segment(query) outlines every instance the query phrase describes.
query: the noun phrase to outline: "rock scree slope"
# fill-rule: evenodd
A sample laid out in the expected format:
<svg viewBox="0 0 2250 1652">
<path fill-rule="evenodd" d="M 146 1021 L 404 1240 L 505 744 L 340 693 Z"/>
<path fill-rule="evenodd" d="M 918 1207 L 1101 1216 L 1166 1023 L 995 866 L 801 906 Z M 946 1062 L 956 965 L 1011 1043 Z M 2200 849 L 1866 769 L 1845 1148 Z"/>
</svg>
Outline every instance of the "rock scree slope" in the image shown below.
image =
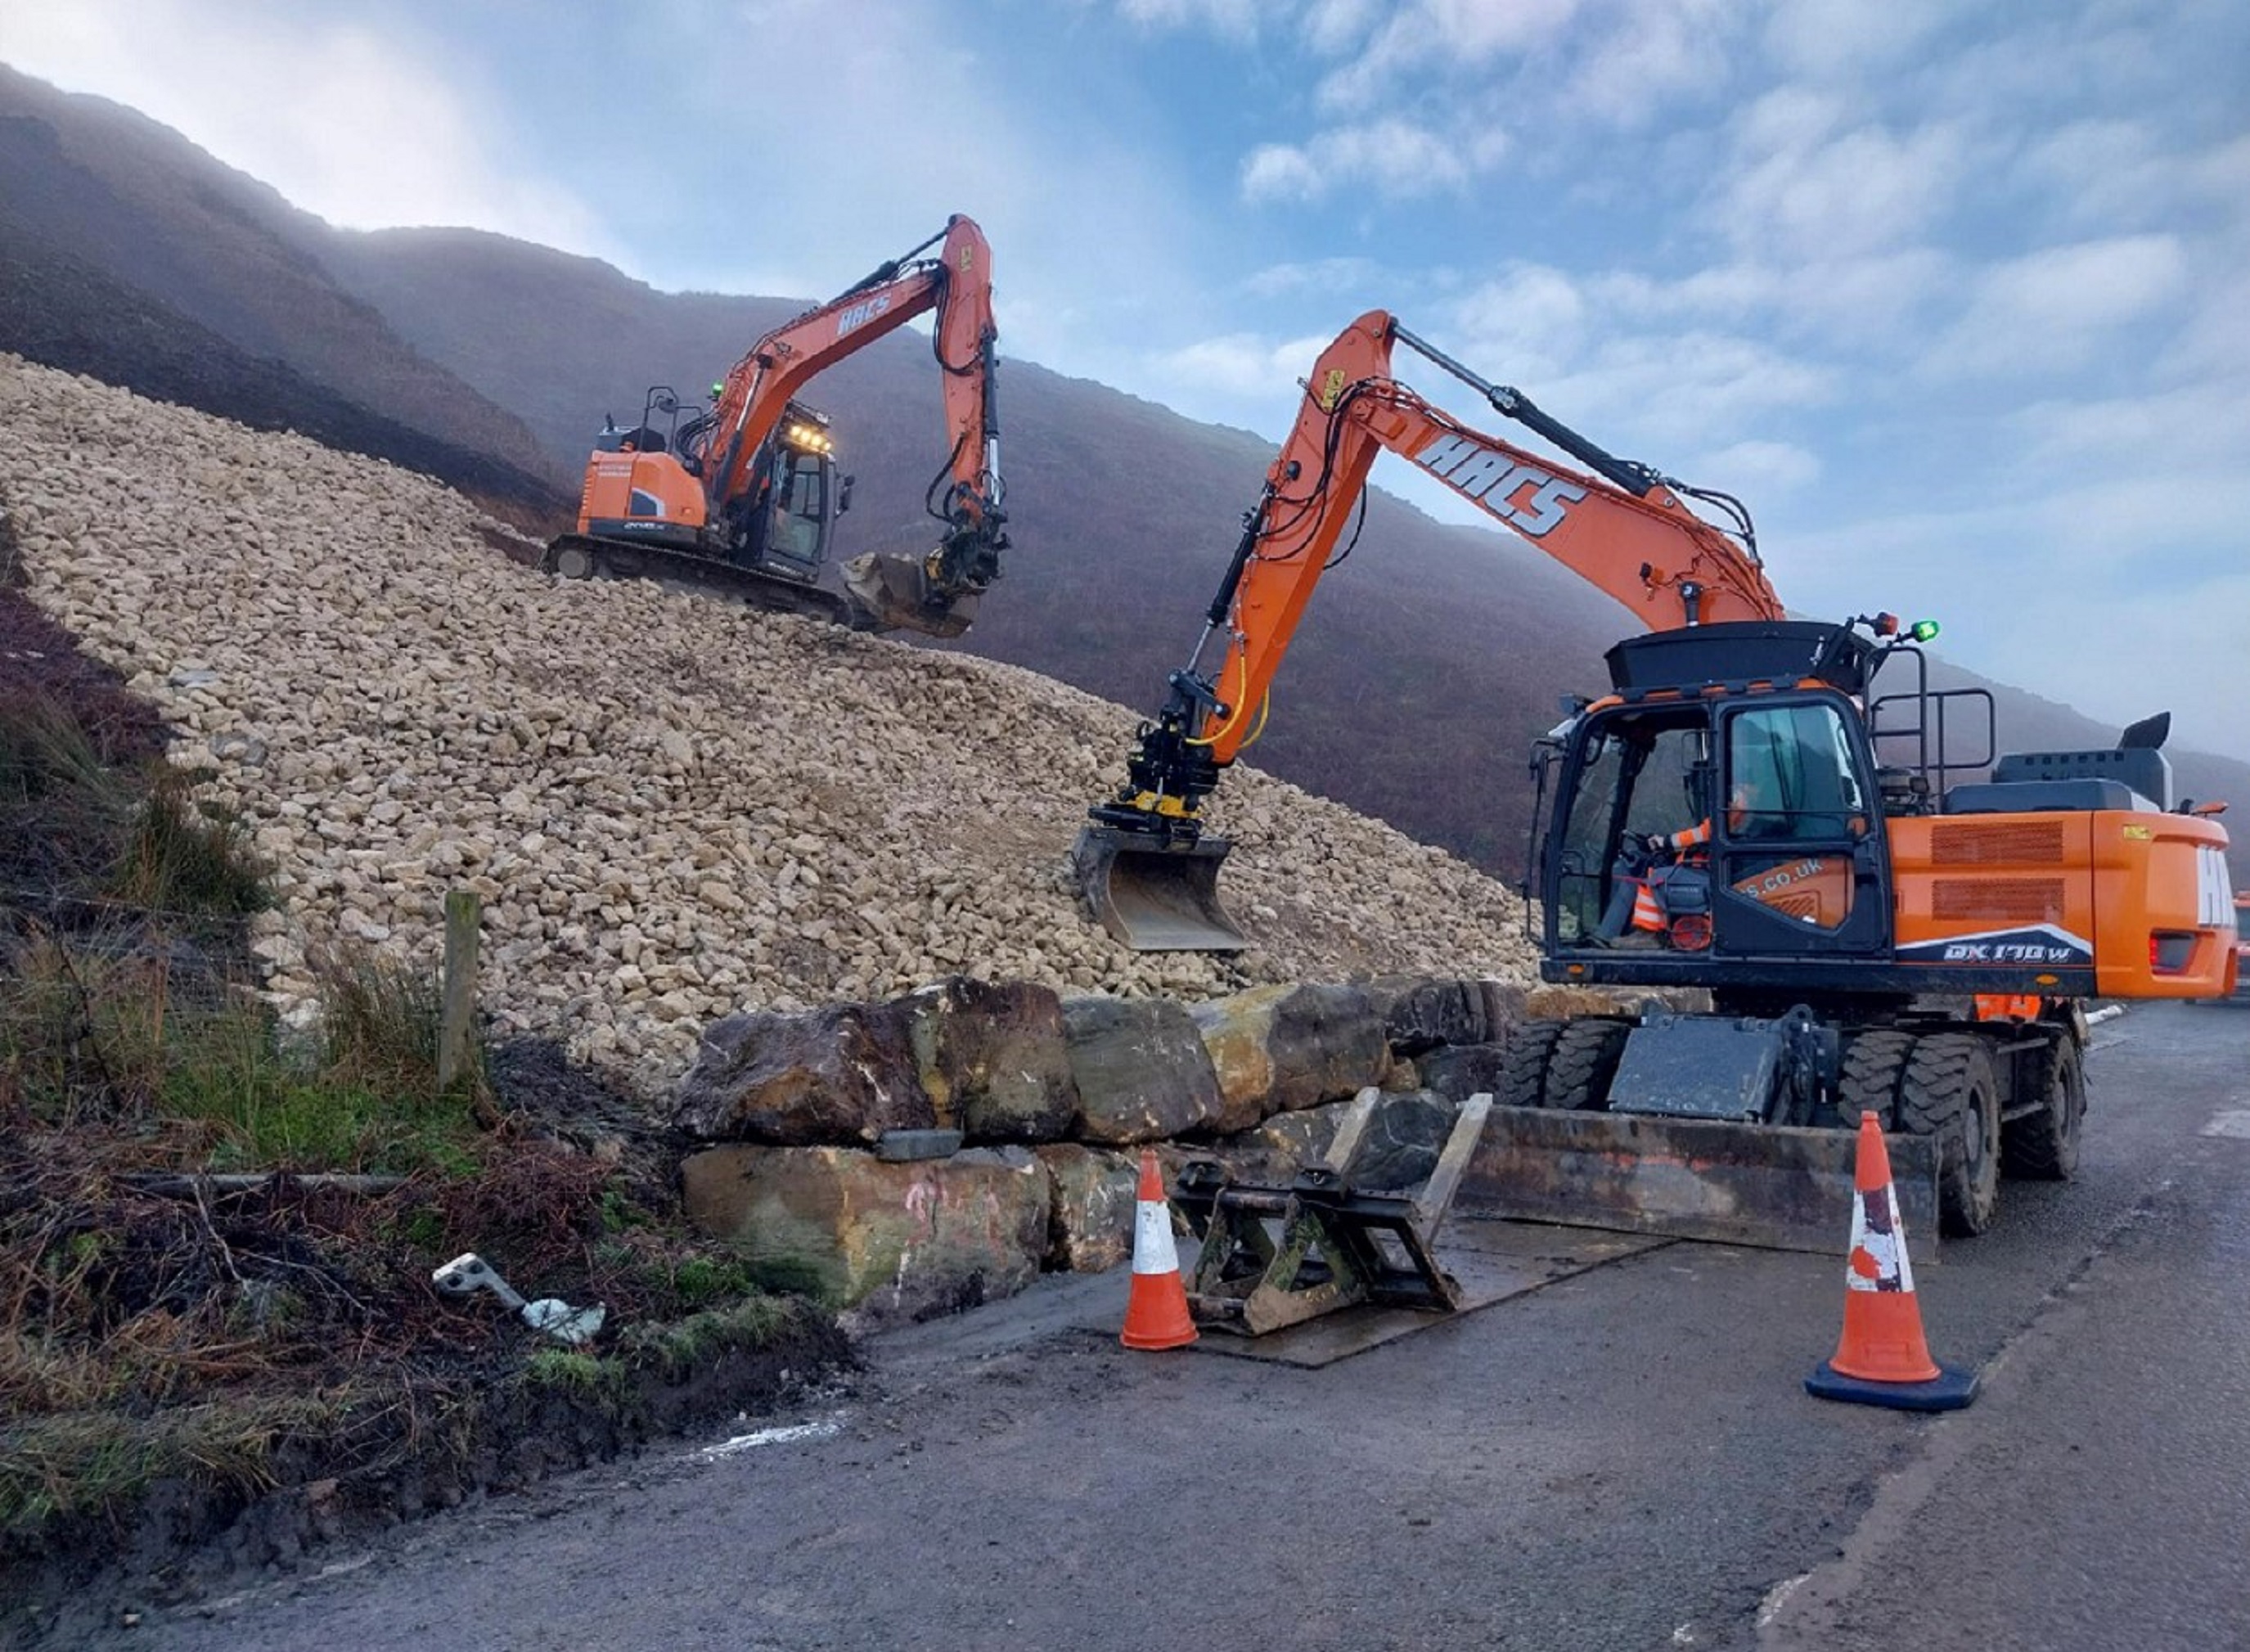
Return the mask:
<svg viewBox="0 0 2250 1652">
<path fill-rule="evenodd" d="M 0 401 L 14 438 L 0 455 L 0 506 L 12 516 L 32 598 L 156 704 L 175 731 L 172 761 L 205 772 L 200 795 L 240 812 L 286 900 L 255 942 L 285 1013 L 309 1013 L 306 950 L 343 937 L 434 964 L 448 888 L 474 888 L 485 898 L 484 1002 L 500 1033 L 541 1032 L 646 1087 L 667 1083 L 692 1055 L 701 1024 L 727 1012 L 885 997 L 953 973 L 1036 981 L 1066 992 L 1210 998 L 1258 983 L 1411 971 L 1524 981 L 1531 967 L 1515 895 L 1455 858 L 1239 764 L 1212 813 L 1234 842 L 1227 896 L 1258 945 L 1242 957 L 1134 955 L 1084 919 L 1066 861 L 1086 807 L 1119 783 L 1138 714 L 1018 667 L 924 650 L 638 583 L 574 584 L 536 573 L 493 548 L 501 526 L 428 478 L 0 356 Z"/>
</svg>

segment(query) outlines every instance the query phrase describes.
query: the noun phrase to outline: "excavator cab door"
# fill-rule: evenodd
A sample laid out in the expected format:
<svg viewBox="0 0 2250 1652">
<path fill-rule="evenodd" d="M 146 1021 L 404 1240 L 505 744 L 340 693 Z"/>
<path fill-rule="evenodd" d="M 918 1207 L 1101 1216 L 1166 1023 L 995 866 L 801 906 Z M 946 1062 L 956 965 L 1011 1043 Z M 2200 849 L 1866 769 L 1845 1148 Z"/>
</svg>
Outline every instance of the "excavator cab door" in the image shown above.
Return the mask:
<svg viewBox="0 0 2250 1652">
<path fill-rule="evenodd" d="M 1715 707 L 1722 806 L 1712 813 L 1711 876 L 1712 950 L 1716 958 L 1791 955 L 1887 957 L 1892 938 L 1892 902 L 1887 838 L 1881 826 L 1872 755 L 1861 724 L 1832 694 L 1768 696 Z"/>
<path fill-rule="evenodd" d="M 835 518 L 832 461 L 827 453 L 804 451 L 783 445 L 773 456 L 770 486 L 758 527 L 759 543 L 754 550 L 754 563 L 763 570 L 808 582 L 814 580 L 824 564 Z"/>
</svg>

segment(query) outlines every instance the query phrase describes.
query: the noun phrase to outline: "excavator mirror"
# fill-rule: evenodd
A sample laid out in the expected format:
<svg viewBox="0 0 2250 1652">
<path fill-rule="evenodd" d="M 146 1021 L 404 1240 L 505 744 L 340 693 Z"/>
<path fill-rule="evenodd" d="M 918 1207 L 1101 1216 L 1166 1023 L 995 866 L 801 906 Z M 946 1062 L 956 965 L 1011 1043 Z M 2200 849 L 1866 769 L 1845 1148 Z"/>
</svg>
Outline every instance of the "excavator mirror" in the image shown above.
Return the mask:
<svg viewBox="0 0 2250 1652">
<path fill-rule="evenodd" d="M 839 516 L 848 511 L 851 508 L 852 490 L 856 477 L 847 473 L 839 478 L 836 508 L 836 514 Z"/>
</svg>

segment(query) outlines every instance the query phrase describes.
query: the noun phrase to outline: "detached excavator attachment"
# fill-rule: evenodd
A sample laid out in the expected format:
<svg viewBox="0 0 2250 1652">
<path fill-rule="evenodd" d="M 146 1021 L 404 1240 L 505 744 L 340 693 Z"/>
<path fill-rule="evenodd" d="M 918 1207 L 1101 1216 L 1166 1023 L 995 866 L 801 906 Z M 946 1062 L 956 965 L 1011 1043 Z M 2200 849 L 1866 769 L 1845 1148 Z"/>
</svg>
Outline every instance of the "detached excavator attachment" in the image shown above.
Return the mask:
<svg viewBox="0 0 2250 1652">
<path fill-rule="evenodd" d="M 1112 937 L 1137 951 L 1199 950 L 1233 951 L 1246 950 L 1251 943 L 1218 900 L 1217 876 L 1230 847 L 1225 840 L 1210 837 L 1174 847 L 1160 847 L 1145 833 L 1092 825 L 1081 829 L 1072 850 L 1072 862 L 1080 891 L 1094 916 Z"/>
<path fill-rule="evenodd" d="M 953 638 L 966 632 L 975 618 L 982 592 L 971 590 L 946 596 L 932 584 L 921 558 L 869 552 L 850 559 L 843 564 L 843 583 L 858 611 L 854 617 L 857 628 L 882 631 L 905 629 L 940 638 Z"/>
<path fill-rule="evenodd" d="M 1237 1185 L 1217 1161 L 1190 1161 L 1174 1198 L 1201 1246 L 1187 1300 L 1197 1323 L 1242 1336 L 1260 1336 L 1360 1303 L 1452 1313 L 1464 1306 L 1460 1286 L 1438 1262 L 1431 1248 L 1491 1109 L 1491 1096 L 1480 1093 L 1463 1104 L 1431 1172 L 1418 1193 L 1370 1193 L 1356 1188 L 1349 1179 L 1381 1092 L 1369 1088 L 1349 1108 L 1324 1159 L 1305 1165 L 1287 1187 Z"/>
<path fill-rule="evenodd" d="M 1702 1119 L 1495 1106 L 1457 1197 L 1464 1213 L 1783 1249 L 1837 1253 L 1849 1233 L 1857 1144 L 1855 1132 Z M 1929 1135 L 1888 1134 L 1885 1138 L 1911 1257 L 1935 1261 L 1938 1235 L 1938 1141 Z"/>
</svg>

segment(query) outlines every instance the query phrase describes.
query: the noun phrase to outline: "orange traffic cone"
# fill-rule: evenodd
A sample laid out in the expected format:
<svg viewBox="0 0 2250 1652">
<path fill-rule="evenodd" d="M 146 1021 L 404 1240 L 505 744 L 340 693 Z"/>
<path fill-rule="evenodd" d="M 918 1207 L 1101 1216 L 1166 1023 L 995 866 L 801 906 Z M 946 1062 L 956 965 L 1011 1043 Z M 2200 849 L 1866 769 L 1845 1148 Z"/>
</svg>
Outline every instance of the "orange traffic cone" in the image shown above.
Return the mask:
<svg viewBox="0 0 2250 1652">
<path fill-rule="evenodd" d="M 1805 1379 L 1806 1390 L 1816 1396 L 1909 1410 L 1936 1411 L 1964 1407 L 1977 1396 L 1977 1374 L 1939 1366 L 1929 1351 L 1916 1302 L 1905 1230 L 1900 1215 L 1883 1137 L 1875 1113 L 1863 1111 L 1857 1144 L 1854 1200 L 1843 1328 L 1836 1353 Z"/>
<path fill-rule="evenodd" d="M 1199 1336 L 1191 1318 L 1177 1258 L 1170 1216 L 1154 1149 L 1143 1149 L 1140 1168 L 1130 1296 L 1121 1340 L 1128 1348 L 1159 1351 L 1192 1344 Z"/>
</svg>

